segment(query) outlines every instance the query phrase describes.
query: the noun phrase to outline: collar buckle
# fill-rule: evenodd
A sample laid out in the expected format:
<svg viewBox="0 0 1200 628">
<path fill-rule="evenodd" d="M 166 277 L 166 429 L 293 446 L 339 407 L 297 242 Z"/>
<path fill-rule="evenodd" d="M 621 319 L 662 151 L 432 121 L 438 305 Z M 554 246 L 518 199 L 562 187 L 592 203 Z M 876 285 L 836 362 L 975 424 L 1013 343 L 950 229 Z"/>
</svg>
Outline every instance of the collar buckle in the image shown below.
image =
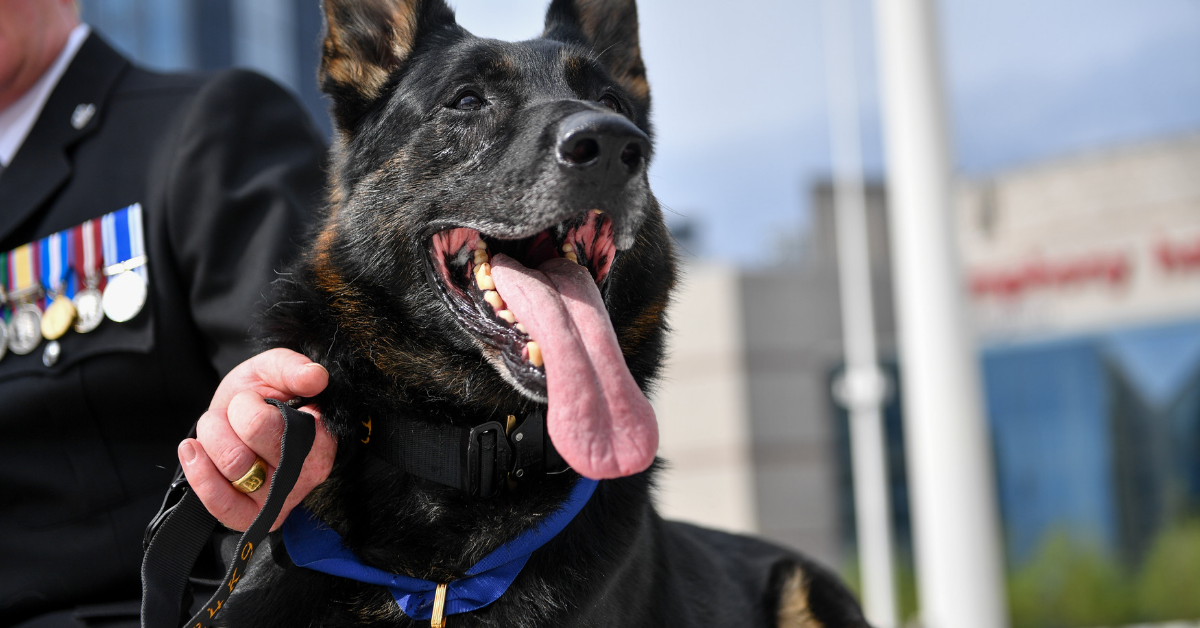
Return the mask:
<svg viewBox="0 0 1200 628">
<path fill-rule="evenodd" d="M 467 491 L 470 495 L 488 498 L 495 494 L 500 481 L 506 478 L 506 471 L 512 467 L 513 453 L 503 425 L 494 420 L 471 428 L 467 434 L 465 463 L 466 467 L 464 476 L 467 484 Z"/>
</svg>

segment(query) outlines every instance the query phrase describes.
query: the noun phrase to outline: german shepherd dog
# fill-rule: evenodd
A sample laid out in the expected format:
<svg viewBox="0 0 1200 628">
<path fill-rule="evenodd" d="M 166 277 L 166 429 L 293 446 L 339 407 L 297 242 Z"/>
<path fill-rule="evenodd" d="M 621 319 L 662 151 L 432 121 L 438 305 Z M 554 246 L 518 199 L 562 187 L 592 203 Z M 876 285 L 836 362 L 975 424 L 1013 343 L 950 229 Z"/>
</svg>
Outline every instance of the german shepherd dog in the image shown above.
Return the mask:
<svg viewBox="0 0 1200 628">
<path fill-rule="evenodd" d="M 340 445 L 333 473 L 303 503 L 364 566 L 441 584 L 462 579 L 477 562 L 563 507 L 578 484 L 600 479 L 580 513 L 530 557 L 497 601 L 447 617 L 450 626 L 711 626 L 866 627 L 856 601 L 834 576 L 803 557 L 758 540 L 662 521 L 651 504 L 658 428 L 645 395 L 659 371 L 667 326 L 663 316 L 675 276 L 672 245 L 646 174 L 652 154 L 649 87 L 640 55 L 635 0 L 552 0 L 541 38 L 515 43 L 478 38 L 461 28 L 444 0 L 324 0 L 326 25 L 319 76 L 335 119 L 328 214 L 301 262 L 280 280 L 278 299 L 267 314 L 268 344 L 301 352 L 328 367 L 331 384 L 316 400 Z M 276 532 L 226 606 L 222 621 L 232 626 L 429 626 L 404 611 L 389 588 L 297 566 Z M 523 468 L 517 451 L 494 478 L 485 470 L 460 486 L 406 470 L 401 455 L 380 451 L 424 430 L 462 429 L 496 420 L 507 433 L 480 446 L 490 451 L 512 441 L 513 418 L 544 417 L 544 455 Z M 455 465 L 408 449 L 431 468 Z"/>
</svg>

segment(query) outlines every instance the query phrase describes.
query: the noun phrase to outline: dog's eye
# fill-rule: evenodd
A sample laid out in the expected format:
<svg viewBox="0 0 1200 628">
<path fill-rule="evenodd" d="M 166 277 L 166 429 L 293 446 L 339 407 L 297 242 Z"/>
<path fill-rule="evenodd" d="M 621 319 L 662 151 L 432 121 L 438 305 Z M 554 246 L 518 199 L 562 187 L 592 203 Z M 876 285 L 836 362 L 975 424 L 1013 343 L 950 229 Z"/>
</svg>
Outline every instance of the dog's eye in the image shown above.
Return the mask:
<svg viewBox="0 0 1200 628">
<path fill-rule="evenodd" d="M 611 95 L 606 94 L 599 99 L 599 102 L 603 105 L 617 112 L 621 111 L 620 103 Z"/>
<path fill-rule="evenodd" d="M 455 109 L 467 111 L 478 111 L 483 107 L 484 101 L 482 97 L 473 92 L 466 92 L 460 95 L 455 105 Z"/>
</svg>

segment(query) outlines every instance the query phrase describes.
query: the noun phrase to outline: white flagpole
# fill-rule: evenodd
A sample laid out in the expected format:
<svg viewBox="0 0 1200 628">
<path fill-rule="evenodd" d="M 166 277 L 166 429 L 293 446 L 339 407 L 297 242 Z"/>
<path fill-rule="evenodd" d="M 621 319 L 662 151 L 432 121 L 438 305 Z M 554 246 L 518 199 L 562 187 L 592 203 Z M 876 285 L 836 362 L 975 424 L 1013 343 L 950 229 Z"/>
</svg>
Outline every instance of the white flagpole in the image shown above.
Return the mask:
<svg viewBox="0 0 1200 628">
<path fill-rule="evenodd" d="M 951 161 L 944 99 L 940 73 L 935 8 L 932 0 L 875 0 L 878 50 L 881 75 L 890 203 L 890 221 L 900 341 L 908 468 L 921 619 L 923 628 L 1007 628 L 999 521 L 988 432 L 984 421 L 977 359 L 966 313 L 961 274 L 953 238 Z"/>
<path fill-rule="evenodd" d="M 860 109 L 856 82 L 857 72 L 854 50 L 854 24 L 851 0 L 823 0 L 829 121 L 833 164 L 841 314 L 844 344 L 845 372 L 835 391 L 849 413 L 857 540 L 864 610 L 868 620 L 877 628 L 896 628 L 898 616 L 895 593 L 892 533 L 886 451 L 881 409 L 887 385 L 877 365 L 870 259 L 861 156 Z"/>
</svg>

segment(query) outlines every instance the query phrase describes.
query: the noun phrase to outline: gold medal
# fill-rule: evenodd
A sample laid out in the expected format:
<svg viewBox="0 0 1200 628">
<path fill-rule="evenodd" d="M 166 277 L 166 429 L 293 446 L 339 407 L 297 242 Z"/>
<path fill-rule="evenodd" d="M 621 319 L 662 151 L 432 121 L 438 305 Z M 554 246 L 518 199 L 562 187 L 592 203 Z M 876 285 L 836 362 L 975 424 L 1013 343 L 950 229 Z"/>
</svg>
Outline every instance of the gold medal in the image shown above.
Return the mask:
<svg viewBox="0 0 1200 628">
<path fill-rule="evenodd" d="M 25 355 L 33 351 L 41 342 L 41 312 L 36 305 L 27 303 L 18 306 L 14 312 L 9 328 L 9 346 L 13 353 L 19 355 Z"/>
<path fill-rule="evenodd" d="M 72 301 L 65 296 L 61 295 L 55 297 L 42 316 L 40 326 L 42 336 L 48 340 L 56 340 L 64 335 L 70 328 L 76 317 L 76 309 Z"/>
<path fill-rule="evenodd" d="M 147 298 L 147 284 L 145 279 L 134 271 L 126 270 L 110 279 L 105 289 L 102 300 L 103 310 L 105 314 L 109 319 L 119 323 L 126 322 L 134 318 L 141 310 Z"/>
</svg>

